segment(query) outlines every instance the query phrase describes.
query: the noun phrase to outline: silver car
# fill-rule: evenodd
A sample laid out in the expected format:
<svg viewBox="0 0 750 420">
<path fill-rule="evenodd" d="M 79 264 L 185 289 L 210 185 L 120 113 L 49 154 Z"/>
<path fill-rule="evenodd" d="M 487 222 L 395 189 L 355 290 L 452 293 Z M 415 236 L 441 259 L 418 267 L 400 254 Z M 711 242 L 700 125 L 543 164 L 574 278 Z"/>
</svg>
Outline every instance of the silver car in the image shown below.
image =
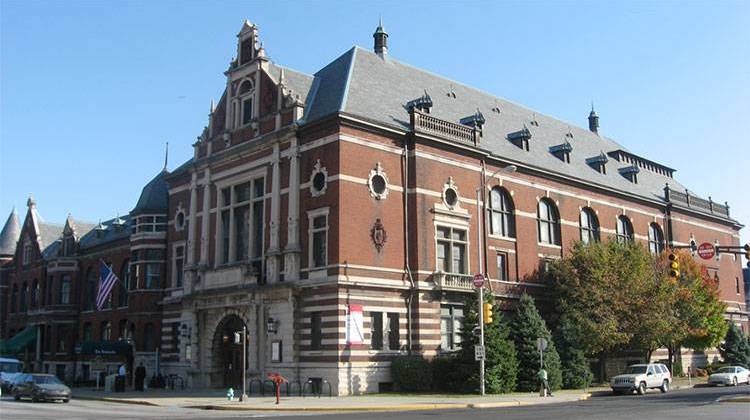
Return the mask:
<svg viewBox="0 0 750 420">
<path fill-rule="evenodd" d="M 67 403 L 71 397 L 71 392 L 70 388 L 63 384 L 56 376 L 48 374 L 25 374 L 24 377 L 16 382 L 13 388 L 13 395 L 16 401 L 22 398 L 29 398 L 33 401 L 58 400 Z"/>
<path fill-rule="evenodd" d="M 709 376 L 708 384 L 714 386 L 721 384 L 722 385 L 731 385 L 736 386 L 740 383 L 750 383 L 750 370 L 740 366 L 730 366 L 721 368 Z"/>
<path fill-rule="evenodd" d="M 665 365 L 656 363 L 657 364 L 638 364 L 629 366 L 624 374 L 618 375 L 610 379 L 610 385 L 614 394 L 636 391 L 641 395 L 645 394 L 648 388 L 658 388 L 664 393 L 669 391 L 672 381 L 671 373 Z"/>
</svg>

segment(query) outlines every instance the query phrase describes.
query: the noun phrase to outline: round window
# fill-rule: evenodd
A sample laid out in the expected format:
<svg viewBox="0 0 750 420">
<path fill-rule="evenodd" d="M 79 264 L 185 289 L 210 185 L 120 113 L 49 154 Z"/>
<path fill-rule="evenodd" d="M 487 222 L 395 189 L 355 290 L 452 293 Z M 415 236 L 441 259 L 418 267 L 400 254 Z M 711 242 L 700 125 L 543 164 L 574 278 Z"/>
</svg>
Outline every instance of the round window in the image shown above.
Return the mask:
<svg viewBox="0 0 750 420">
<path fill-rule="evenodd" d="M 319 172 L 314 175 L 312 182 L 313 186 L 315 190 L 319 192 L 323 190 L 325 186 L 326 182 L 326 178 L 324 174 L 321 172 Z"/>
<path fill-rule="evenodd" d="M 454 207 L 458 202 L 458 196 L 456 190 L 452 188 L 447 188 L 444 193 L 445 197 L 445 201 L 450 207 Z"/>
<path fill-rule="evenodd" d="M 381 195 L 385 193 L 386 189 L 386 183 L 385 179 L 382 175 L 378 174 L 373 176 L 371 181 L 373 192 L 374 192 L 379 195 Z"/>
</svg>

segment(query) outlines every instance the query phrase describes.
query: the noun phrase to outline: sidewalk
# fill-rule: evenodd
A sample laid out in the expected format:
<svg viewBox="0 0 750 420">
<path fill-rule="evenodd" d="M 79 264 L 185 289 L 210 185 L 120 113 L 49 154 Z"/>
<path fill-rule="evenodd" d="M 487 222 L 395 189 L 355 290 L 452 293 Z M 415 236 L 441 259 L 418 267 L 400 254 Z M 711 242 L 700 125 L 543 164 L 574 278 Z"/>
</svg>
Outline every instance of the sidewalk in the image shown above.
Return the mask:
<svg viewBox="0 0 750 420">
<path fill-rule="evenodd" d="M 429 394 L 373 394 L 357 396 L 335 397 L 312 397 L 282 396 L 280 405 L 275 405 L 275 396 L 252 396 L 243 402 L 227 400 L 223 391 L 214 389 L 177 391 L 151 390 L 145 392 L 106 393 L 88 389 L 74 389 L 73 398 L 167 407 L 178 407 L 221 410 L 272 411 L 342 411 L 392 411 L 508 407 L 578 401 L 587 399 L 590 395 L 581 390 L 568 390 L 555 392 L 554 397 L 541 398 L 537 393 L 516 393 L 481 397 L 477 395 Z"/>
</svg>

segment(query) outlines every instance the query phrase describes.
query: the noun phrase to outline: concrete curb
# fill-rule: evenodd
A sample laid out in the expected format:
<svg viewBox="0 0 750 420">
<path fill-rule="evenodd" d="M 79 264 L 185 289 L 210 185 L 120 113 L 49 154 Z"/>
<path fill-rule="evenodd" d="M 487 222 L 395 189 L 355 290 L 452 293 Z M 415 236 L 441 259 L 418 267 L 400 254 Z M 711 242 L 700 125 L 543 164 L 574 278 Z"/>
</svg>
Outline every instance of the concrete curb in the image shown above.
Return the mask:
<svg viewBox="0 0 750 420">
<path fill-rule="evenodd" d="M 98 401 L 114 403 L 130 404 L 135 405 L 158 406 L 162 405 L 155 403 L 149 401 L 141 400 L 117 399 L 119 398 L 101 397 L 79 396 L 72 395 L 71 399 L 81 400 Z"/>
<path fill-rule="evenodd" d="M 750 403 L 750 395 L 740 395 L 738 396 L 730 395 L 728 396 L 724 396 L 717 399 L 716 402 L 721 403 Z"/>
<path fill-rule="evenodd" d="M 223 405 L 205 405 L 187 406 L 183 408 L 209 410 L 244 411 L 269 411 L 292 412 L 346 412 L 369 411 L 405 411 L 428 410 L 455 409 L 468 408 L 469 404 L 460 403 L 462 404 L 444 403 L 446 404 L 407 404 L 383 406 L 357 406 L 335 407 L 293 407 L 245 406 Z"/>
</svg>

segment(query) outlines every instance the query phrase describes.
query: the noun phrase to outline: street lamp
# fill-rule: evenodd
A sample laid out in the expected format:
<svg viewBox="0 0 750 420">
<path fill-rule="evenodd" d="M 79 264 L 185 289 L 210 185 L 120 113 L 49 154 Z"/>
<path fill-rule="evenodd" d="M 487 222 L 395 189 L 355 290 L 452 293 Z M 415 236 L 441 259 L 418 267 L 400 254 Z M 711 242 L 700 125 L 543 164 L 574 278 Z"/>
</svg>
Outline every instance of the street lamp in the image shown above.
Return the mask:
<svg viewBox="0 0 750 420">
<path fill-rule="evenodd" d="M 242 383 L 241 387 L 242 391 L 238 401 L 242 401 L 241 402 L 248 398 L 246 394 L 246 362 L 247 354 L 246 350 L 247 336 L 247 327 L 243 325 L 243 330 L 235 332 L 235 344 L 241 336 L 242 344 Z"/>
<path fill-rule="evenodd" d="M 493 177 L 502 171 L 512 173 L 517 171 L 516 165 L 508 165 L 497 170 L 488 176 L 484 175 L 484 168 L 482 168 L 482 183 L 476 190 L 477 197 L 476 201 L 477 209 L 477 227 L 478 261 L 478 273 L 483 277 L 485 276 L 482 257 L 484 249 L 483 246 L 483 228 L 482 221 L 485 220 L 482 216 L 483 212 L 480 203 L 483 202 L 484 189 L 488 179 Z M 478 309 L 480 336 L 480 346 L 484 352 L 485 345 L 484 334 L 484 326 L 483 293 L 484 285 L 478 289 Z M 480 360 L 480 395 L 485 396 L 485 358 L 483 354 Z"/>
</svg>

